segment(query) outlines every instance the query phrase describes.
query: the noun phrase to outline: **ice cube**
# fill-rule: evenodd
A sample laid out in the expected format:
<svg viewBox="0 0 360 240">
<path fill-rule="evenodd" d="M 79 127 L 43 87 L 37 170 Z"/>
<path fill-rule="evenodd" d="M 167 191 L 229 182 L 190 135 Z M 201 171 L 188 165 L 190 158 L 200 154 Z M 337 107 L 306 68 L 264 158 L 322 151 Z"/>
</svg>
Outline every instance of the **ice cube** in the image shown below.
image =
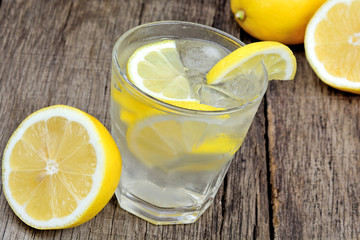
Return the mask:
<svg viewBox="0 0 360 240">
<path fill-rule="evenodd" d="M 202 84 L 195 89 L 195 92 L 200 100 L 201 103 L 209 105 L 220 108 L 231 108 L 243 105 L 246 103 L 251 101 L 256 98 L 260 93 L 265 80 L 267 81 L 266 75 L 266 71 L 264 71 L 263 65 L 259 65 L 260 67 L 256 66 L 248 71 L 247 73 L 239 73 L 233 78 L 220 83 L 215 85 Z"/>
<path fill-rule="evenodd" d="M 223 49 L 210 42 L 189 40 L 182 40 L 177 42 L 177 46 L 183 65 L 188 69 L 192 69 L 197 70 L 202 73 L 206 73 L 221 59 L 225 57 L 228 53 Z"/>
<path fill-rule="evenodd" d="M 197 70 L 191 69 L 187 69 L 185 73 L 187 79 L 188 79 L 190 87 L 191 87 L 193 90 L 196 86 L 201 85 L 206 83 L 206 79 L 204 74 Z"/>
<path fill-rule="evenodd" d="M 237 98 L 245 99 L 244 100 L 253 98 L 258 93 L 256 85 L 256 81 L 252 81 L 252 80 L 251 76 L 246 76 L 242 75 L 244 76 L 240 76 L 234 80 L 226 81 L 223 83 L 216 85 L 218 87 L 224 90 L 229 92 L 234 96 Z"/>
<path fill-rule="evenodd" d="M 243 99 L 241 100 L 249 101 L 259 95 L 261 91 L 264 81 L 267 81 L 266 72 L 263 65 L 259 63 L 250 68 L 247 73 L 239 73 L 233 78 L 216 85 L 214 85 L 224 90 L 229 92 L 236 98 Z"/>
<path fill-rule="evenodd" d="M 228 91 L 215 86 L 204 84 L 199 86 L 198 87 L 196 92 L 200 101 L 200 103 L 208 105 L 219 108 L 232 108 L 244 104 L 244 101 L 240 99 L 235 97 L 232 93 Z"/>
</svg>

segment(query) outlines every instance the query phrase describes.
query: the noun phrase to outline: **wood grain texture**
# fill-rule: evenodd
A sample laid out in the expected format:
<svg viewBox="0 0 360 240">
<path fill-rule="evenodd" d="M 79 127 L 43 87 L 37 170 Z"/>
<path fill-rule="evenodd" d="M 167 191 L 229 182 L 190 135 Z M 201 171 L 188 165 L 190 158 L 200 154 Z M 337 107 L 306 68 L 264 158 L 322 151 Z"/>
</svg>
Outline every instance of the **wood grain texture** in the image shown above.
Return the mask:
<svg viewBox="0 0 360 240">
<path fill-rule="evenodd" d="M 79 108 L 95 116 L 109 129 L 110 127 L 109 105 L 111 58 L 112 48 L 117 38 L 127 30 L 142 23 L 161 20 L 180 20 L 196 22 L 216 27 L 244 40 L 249 39 L 246 35 L 242 37 L 239 27 L 233 22 L 228 0 L 147 1 L 143 0 L 101 1 L 89 1 L 3 0 L 0 6 L 0 146 L 1 156 L 7 142 L 12 133 L 24 118 L 34 111 L 43 107 L 56 104 L 65 104 Z M 196 223 L 188 225 L 162 226 L 155 226 L 124 211 L 118 205 L 114 196 L 108 204 L 95 218 L 84 224 L 75 228 L 55 231 L 39 231 L 26 226 L 14 214 L 7 203 L 2 190 L 0 196 L 0 235 L 0 239 L 270 239 L 269 197 L 268 199 L 266 120 L 265 105 L 262 104 L 254 121 L 243 146 L 236 156 L 213 204 Z"/>
<path fill-rule="evenodd" d="M 122 210 L 114 197 L 104 209 L 92 220 L 76 228 L 53 231 L 39 231 L 26 226 L 14 214 L 5 200 L 1 183 L 0 204 L 0 239 L 9 239 L 360 239 L 360 158 L 358 152 L 360 148 L 359 112 L 360 96 L 340 92 L 325 85 L 314 74 L 306 60 L 302 45 L 293 47 L 298 63 L 298 69 L 295 81 L 271 83 L 242 147 L 236 156 L 213 204 L 196 223 L 188 225 L 155 226 Z M 128 29 L 143 23 L 161 20 L 183 20 L 205 24 L 225 31 L 248 43 L 256 41 L 240 29 L 232 18 L 228 0 L 184 0 L 152 0 L 90 1 L 2 0 L 0 7 L 0 158 L 10 136 L 23 119 L 35 110 L 54 104 L 67 104 L 81 109 L 95 116 L 109 129 L 110 125 L 109 107 L 111 52 L 116 39 Z"/>
<path fill-rule="evenodd" d="M 313 72 L 307 62 L 302 47 L 294 48 L 298 64 L 298 71 L 294 82 L 271 82 L 266 101 L 267 105 L 270 162 L 273 212 L 273 220 L 275 239 L 360 239 L 360 234 L 360 185 L 360 158 L 358 152 L 360 148 L 359 114 L 360 96 L 341 92 L 331 88 L 320 81 Z"/>
</svg>

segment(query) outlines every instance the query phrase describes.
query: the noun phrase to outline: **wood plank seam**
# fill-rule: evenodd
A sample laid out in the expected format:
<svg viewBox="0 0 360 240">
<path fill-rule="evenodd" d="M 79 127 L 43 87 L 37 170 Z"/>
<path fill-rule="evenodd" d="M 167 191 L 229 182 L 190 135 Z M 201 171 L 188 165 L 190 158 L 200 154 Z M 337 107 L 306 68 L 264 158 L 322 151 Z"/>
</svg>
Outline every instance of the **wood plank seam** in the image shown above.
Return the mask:
<svg viewBox="0 0 360 240">
<path fill-rule="evenodd" d="M 220 227 L 220 232 L 219 230 L 220 236 L 222 236 L 224 224 L 224 217 L 226 214 L 226 205 L 227 201 L 226 198 L 226 194 L 228 186 L 228 178 L 227 174 L 226 174 L 223 180 L 223 190 L 221 198 L 221 211 L 222 219 Z"/>
<path fill-rule="evenodd" d="M 266 150 L 267 172 L 268 192 L 269 214 L 269 230 L 271 239 L 275 239 L 275 228 L 278 221 L 277 215 L 278 207 L 277 194 L 274 194 L 274 188 L 273 190 L 275 176 L 276 172 L 276 168 L 273 157 L 271 155 L 274 145 L 274 131 L 273 124 L 268 124 L 273 121 L 273 118 L 271 110 L 271 106 L 269 106 L 266 93 L 264 99 L 264 105 L 265 127 L 267 134 L 265 134 Z"/>
</svg>

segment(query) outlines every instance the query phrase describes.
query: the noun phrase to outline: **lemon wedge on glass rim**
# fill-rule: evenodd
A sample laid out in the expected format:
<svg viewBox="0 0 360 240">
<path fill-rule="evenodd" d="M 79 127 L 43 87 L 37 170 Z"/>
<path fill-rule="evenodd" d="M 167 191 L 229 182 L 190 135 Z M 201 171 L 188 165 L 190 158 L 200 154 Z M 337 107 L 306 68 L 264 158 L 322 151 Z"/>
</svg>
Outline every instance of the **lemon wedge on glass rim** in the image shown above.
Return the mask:
<svg viewBox="0 0 360 240">
<path fill-rule="evenodd" d="M 162 113 L 146 114 L 156 112 L 146 109 L 151 107 L 142 106 L 140 116 L 132 117 L 125 114 L 125 109 L 120 115 L 126 118 L 129 125 L 126 135 L 129 150 L 141 161 L 150 167 L 156 167 L 168 170 L 177 167 L 177 160 L 181 154 L 197 155 L 210 154 L 231 157 L 244 140 L 237 135 L 224 134 L 220 137 L 215 129 L 224 128 L 225 118 L 220 118 L 204 120 L 172 116 L 171 114 Z M 137 49 L 129 59 L 127 65 L 127 71 L 130 81 L 137 87 L 151 96 L 167 103 L 185 108 L 205 111 L 220 110 L 217 108 L 202 104 L 193 95 L 186 76 L 184 67 L 182 63 L 174 40 L 164 40 L 149 44 Z M 270 79 L 293 79 L 296 69 L 296 60 L 290 49 L 283 44 L 272 42 L 261 42 L 250 44 L 240 48 L 231 53 L 217 63 L 206 76 L 208 84 L 216 84 L 235 77 L 242 72 L 246 73 L 255 66 L 262 61 L 267 69 Z M 226 158 L 219 157 L 216 161 L 204 167 L 200 160 L 198 163 L 194 160 L 188 163 L 186 168 L 181 167 L 177 170 L 189 170 L 193 171 L 206 170 L 212 170 L 222 165 Z M 131 97 L 125 101 L 126 96 L 123 90 L 123 96 L 118 96 L 118 103 L 133 104 L 134 109 L 138 103 Z M 233 132 L 229 130 L 225 132 Z"/>
<path fill-rule="evenodd" d="M 233 78 L 242 73 L 246 73 L 255 66 L 262 61 L 268 73 L 268 80 L 291 80 L 294 78 L 296 71 L 296 59 L 291 50 L 285 45 L 277 42 L 267 41 L 263 41 L 261 42 L 251 43 L 240 48 L 232 52 L 224 58 L 219 61 L 207 74 L 207 84 L 217 84 Z"/>
<path fill-rule="evenodd" d="M 56 105 L 36 111 L 25 119 L 15 131 L 8 142 L 3 155 L 2 168 L 2 177 L 4 194 L 9 204 L 18 217 L 27 224 L 38 229 L 57 229 L 73 227 L 81 224 L 93 218 L 108 202 L 112 196 L 119 182 L 121 171 L 121 159 L 119 151 L 109 132 L 97 119 L 78 109 L 62 105 Z"/>
<path fill-rule="evenodd" d="M 198 107 L 198 110 L 220 110 L 213 107 L 201 104 L 193 95 L 187 79 L 186 78 L 185 69 L 182 63 L 174 40 L 162 40 L 162 41 L 146 45 L 137 49 L 129 59 L 127 66 L 127 70 L 130 80 L 140 89 L 153 97 L 171 104 L 187 108 L 192 109 Z M 241 73 L 246 73 L 256 65 L 262 61 L 267 71 L 269 80 L 290 80 L 294 78 L 296 71 L 296 60 L 291 50 L 285 45 L 277 42 L 267 41 L 262 41 L 243 46 L 226 56 L 213 66 L 206 76 L 207 84 L 217 84 L 232 79 Z"/>
</svg>

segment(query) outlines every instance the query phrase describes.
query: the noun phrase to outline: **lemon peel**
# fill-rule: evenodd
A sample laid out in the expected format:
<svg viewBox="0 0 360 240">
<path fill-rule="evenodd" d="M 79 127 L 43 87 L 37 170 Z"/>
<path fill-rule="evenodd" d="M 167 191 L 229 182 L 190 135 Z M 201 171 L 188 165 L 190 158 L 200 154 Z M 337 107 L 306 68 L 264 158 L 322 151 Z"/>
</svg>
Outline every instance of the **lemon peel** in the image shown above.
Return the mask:
<svg viewBox="0 0 360 240">
<path fill-rule="evenodd" d="M 23 121 L 13 134 L 7 144 L 3 156 L 2 164 L 3 172 L 2 178 L 4 194 L 9 204 L 17 216 L 28 225 L 38 229 L 59 229 L 77 226 L 91 219 L 105 206 L 112 196 L 119 182 L 121 171 L 121 159 L 119 151 L 109 132 L 97 119 L 78 109 L 62 105 L 55 105 L 34 112 Z"/>
<path fill-rule="evenodd" d="M 294 78 L 296 71 L 296 59 L 291 50 L 285 45 L 277 42 L 267 41 L 263 41 L 246 45 L 232 52 L 224 58 L 219 61 L 207 74 L 207 84 L 215 84 L 235 78 L 238 74 L 247 72 L 253 68 L 262 61 L 264 64 L 267 71 L 269 80 L 277 79 L 280 80 L 290 80 Z"/>
</svg>

